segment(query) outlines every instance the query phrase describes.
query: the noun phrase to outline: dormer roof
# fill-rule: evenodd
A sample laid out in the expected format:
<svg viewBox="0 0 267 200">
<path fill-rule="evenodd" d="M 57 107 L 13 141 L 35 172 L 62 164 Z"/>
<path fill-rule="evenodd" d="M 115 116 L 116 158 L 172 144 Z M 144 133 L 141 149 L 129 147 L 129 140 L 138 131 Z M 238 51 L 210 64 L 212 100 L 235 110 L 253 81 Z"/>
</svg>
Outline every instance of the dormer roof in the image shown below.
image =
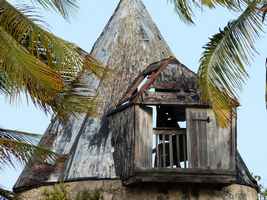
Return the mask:
<svg viewBox="0 0 267 200">
<path fill-rule="evenodd" d="M 199 90 L 197 86 L 197 75 L 192 71 L 180 62 L 175 58 L 171 56 L 149 65 L 140 73 L 129 87 L 116 107 L 120 107 L 122 105 L 133 103 L 156 104 L 156 103 L 165 104 L 201 104 L 200 99 L 200 94 Z M 165 94 L 166 98 L 162 98 Z"/>
</svg>

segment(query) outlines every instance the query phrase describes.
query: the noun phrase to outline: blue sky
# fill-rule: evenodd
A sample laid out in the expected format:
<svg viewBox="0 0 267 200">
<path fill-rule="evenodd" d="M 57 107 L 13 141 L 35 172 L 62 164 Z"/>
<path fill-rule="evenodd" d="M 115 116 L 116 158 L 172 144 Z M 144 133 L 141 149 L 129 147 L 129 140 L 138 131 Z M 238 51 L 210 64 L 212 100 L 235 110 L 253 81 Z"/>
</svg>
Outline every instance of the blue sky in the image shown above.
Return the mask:
<svg viewBox="0 0 267 200">
<path fill-rule="evenodd" d="M 267 57 L 267 39 L 263 36 L 257 43 L 257 49 L 259 53 L 255 58 L 252 65 L 247 67 L 250 77 L 240 96 L 240 100 L 241 106 L 238 110 L 238 148 L 248 167 L 254 174 L 262 176 L 262 181 L 267 187 L 267 172 L 266 168 L 267 160 L 267 150 L 266 146 L 267 136 L 267 115 L 265 107 L 264 95 L 265 89 L 265 57 Z M 237 14 L 228 11 L 222 8 L 218 9 L 198 11 L 195 17 L 196 25 L 186 25 L 180 20 L 167 0 L 143 0 L 148 10 L 173 52 L 179 60 L 194 71 L 197 71 L 200 57 L 202 52 L 202 47 L 208 42 L 208 38 L 226 25 L 229 20 L 234 19 Z M 62 18 L 51 12 L 42 12 L 43 18 L 50 26 L 50 30 L 57 35 L 67 40 L 74 42 L 86 50 L 89 51 L 110 17 L 119 1 L 120 0 L 80 0 L 80 9 L 75 13 L 70 22 L 66 22 Z M 0 95 L 0 127 L 28 131 L 43 134 L 50 121 L 50 116 L 47 116 L 31 104 L 28 105 L 23 97 L 21 102 L 17 104 L 10 104 L 8 100 Z M 23 168 L 19 166 L 15 169 L 6 168 L 0 172 L 0 185 L 10 189 Z"/>
</svg>

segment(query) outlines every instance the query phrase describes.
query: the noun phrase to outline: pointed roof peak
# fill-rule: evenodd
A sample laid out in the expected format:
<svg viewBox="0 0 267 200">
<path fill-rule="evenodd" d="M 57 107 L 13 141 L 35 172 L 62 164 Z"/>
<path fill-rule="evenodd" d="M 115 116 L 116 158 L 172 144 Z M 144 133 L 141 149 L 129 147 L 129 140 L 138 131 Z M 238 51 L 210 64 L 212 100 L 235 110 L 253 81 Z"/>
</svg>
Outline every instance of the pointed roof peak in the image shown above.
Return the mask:
<svg viewBox="0 0 267 200">
<path fill-rule="evenodd" d="M 92 49 L 91 54 L 101 61 L 105 64 L 110 64 L 106 62 L 108 60 L 106 52 L 113 53 L 114 49 L 113 47 L 117 45 L 124 45 L 123 50 L 132 46 L 139 47 L 141 52 L 145 48 L 151 47 L 152 44 L 159 47 L 158 52 L 157 59 L 153 59 L 152 62 L 158 61 L 159 60 L 173 55 L 168 46 L 147 10 L 145 6 L 141 0 L 120 0 L 120 1 L 112 16 L 105 27 L 103 31 L 97 40 Z M 150 49 L 150 52 L 155 52 L 155 49 Z M 146 65 L 150 64 L 151 62 L 147 62 Z M 147 58 L 147 55 L 143 56 Z"/>
</svg>

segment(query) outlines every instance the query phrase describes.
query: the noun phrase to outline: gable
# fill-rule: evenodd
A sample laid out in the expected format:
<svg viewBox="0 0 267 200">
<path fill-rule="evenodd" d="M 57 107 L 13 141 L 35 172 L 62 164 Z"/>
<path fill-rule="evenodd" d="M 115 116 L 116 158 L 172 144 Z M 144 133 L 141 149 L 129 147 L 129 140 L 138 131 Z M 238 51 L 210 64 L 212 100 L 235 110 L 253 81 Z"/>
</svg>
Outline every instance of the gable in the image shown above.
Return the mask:
<svg viewBox="0 0 267 200">
<path fill-rule="evenodd" d="M 181 63 L 174 57 L 170 57 L 157 62 L 153 63 L 148 66 L 135 80 L 131 86 L 130 86 L 122 99 L 119 104 L 120 105 L 126 102 L 152 104 L 200 104 L 200 100 L 199 91 L 197 87 L 197 75 Z"/>
</svg>

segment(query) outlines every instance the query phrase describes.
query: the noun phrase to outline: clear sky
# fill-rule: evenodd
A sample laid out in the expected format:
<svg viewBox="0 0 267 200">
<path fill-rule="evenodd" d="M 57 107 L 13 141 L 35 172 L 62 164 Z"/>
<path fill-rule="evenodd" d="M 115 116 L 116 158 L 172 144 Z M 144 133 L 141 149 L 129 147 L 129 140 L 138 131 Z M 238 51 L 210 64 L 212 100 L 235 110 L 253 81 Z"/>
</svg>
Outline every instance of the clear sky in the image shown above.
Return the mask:
<svg viewBox="0 0 267 200">
<path fill-rule="evenodd" d="M 238 148 L 249 169 L 255 174 L 262 176 L 264 185 L 267 185 L 267 149 L 265 145 L 267 145 L 267 115 L 265 107 L 264 95 L 265 89 L 265 57 L 267 57 L 267 39 L 263 36 L 257 43 L 257 47 L 259 54 L 255 56 L 255 59 L 252 65 L 248 67 L 250 78 L 244 88 L 240 97 L 241 106 L 238 110 Z M 208 38 L 226 25 L 228 20 L 234 19 L 236 15 L 222 8 L 218 9 L 198 11 L 195 17 L 196 25 L 190 26 L 185 24 L 179 20 L 168 0 L 143 0 L 147 8 L 168 44 L 178 59 L 194 71 L 197 71 L 200 57 L 202 52 L 202 47 L 208 42 Z M 44 19 L 50 26 L 50 30 L 57 35 L 67 40 L 74 42 L 86 50 L 89 51 L 110 17 L 119 1 L 120 0 L 80 0 L 80 8 L 74 15 L 69 23 L 65 21 L 60 17 L 50 12 L 43 12 Z M 47 116 L 39 110 L 31 105 L 27 105 L 26 101 L 16 105 L 10 105 L 7 99 L 0 95 L 0 127 L 35 132 L 40 134 L 44 132 L 50 121 L 50 116 Z M 10 189 L 16 180 L 22 169 L 20 166 L 15 169 L 5 169 L 0 172 L 0 185 Z"/>
</svg>

